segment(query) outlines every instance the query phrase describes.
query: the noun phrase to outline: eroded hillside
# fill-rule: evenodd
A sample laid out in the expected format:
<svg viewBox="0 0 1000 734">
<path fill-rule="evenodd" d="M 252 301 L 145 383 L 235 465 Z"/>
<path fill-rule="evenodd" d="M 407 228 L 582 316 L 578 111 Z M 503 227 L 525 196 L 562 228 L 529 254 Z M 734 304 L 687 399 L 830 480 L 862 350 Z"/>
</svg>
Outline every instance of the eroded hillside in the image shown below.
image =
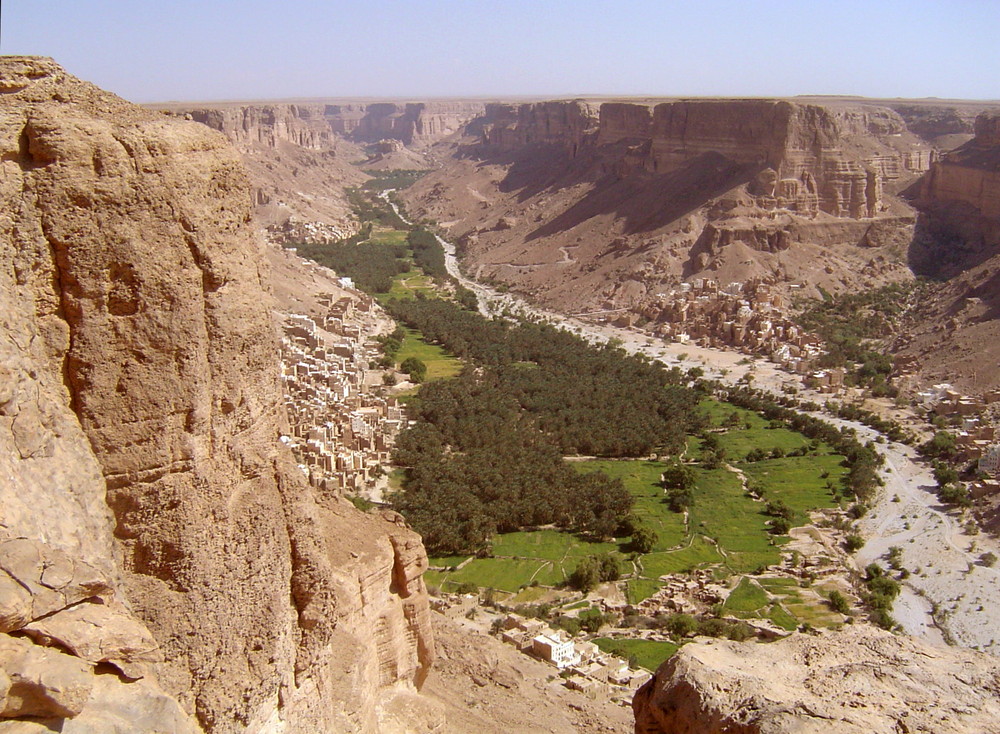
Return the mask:
<svg viewBox="0 0 1000 734">
<path fill-rule="evenodd" d="M 767 100 L 693 100 L 655 104 L 559 102 L 488 106 L 485 116 L 467 127 L 479 137 L 468 142 L 441 171 L 428 175 L 405 194 L 415 214 L 432 218 L 463 244 L 469 272 L 510 285 L 552 305 L 572 310 L 635 308 L 668 292 L 683 280 L 704 276 L 725 283 L 760 278 L 780 286 L 805 285 L 833 291 L 909 278 L 905 252 L 913 231 L 915 212 L 896 195 L 929 167 L 935 150 L 907 129 L 903 119 L 891 109 L 868 105 L 819 105 Z"/>
</svg>

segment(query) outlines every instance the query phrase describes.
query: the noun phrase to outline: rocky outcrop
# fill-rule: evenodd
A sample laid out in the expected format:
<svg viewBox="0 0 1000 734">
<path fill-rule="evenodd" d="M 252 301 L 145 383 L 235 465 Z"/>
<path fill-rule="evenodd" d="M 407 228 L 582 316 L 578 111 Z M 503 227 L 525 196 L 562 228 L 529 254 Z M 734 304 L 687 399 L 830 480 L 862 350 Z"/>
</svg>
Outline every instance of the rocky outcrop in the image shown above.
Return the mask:
<svg viewBox="0 0 1000 734">
<path fill-rule="evenodd" d="M 655 676 L 636 693 L 633 702 L 636 734 L 723 734 L 781 734 L 795 732 L 825 732 L 829 734 L 898 734 L 902 732 L 934 732 L 938 734 L 978 734 L 995 730 L 1000 717 L 1000 664 L 988 654 L 929 646 L 911 639 L 861 625 L 817 636 L 797 634 L 769 645 L 715 641 L 687 645 L 660 667 Z"/>
<path fill-rule="evenodd" d="M 359 142 L 373 143 L 386 138 L 399 140 L 408 146 L 423 147 L 438 141 L 460 130 L 468 121 L 482 114 L 484 108 L 482 103 L 467 101 L 441 101 L 396 103 L 390 102 L 333 104 L 327 105 L 325 115 L 332 129 L 336 132 Z"/>
<path fill-rule="evenodd" d="M 275 148 L 283 141 L 311 150 L 327 150 L 333 148 L 334 140 L 330 126 L 325 116 L 326 106 L 321 104 L 260 104 L 256 105 L 233 105 L 204 109 L 193 109 L 188 112 L 192 119 L 222 132 L 239 148 L 244 149 L 253 145 Z"/>
<path fill-rule="evenodd" d="M 596 133 L 598 129 L 598 108 L 594 105 L 576 100 L 521 104 L 487 104 L 481 125 L 483 143 L 491 149 L 500 150 L 512 150 L 534 145 L 556 145 L 564 148 L 571 156 L 575 156 L 589 133 Z"/>
<path fill-rule="evenodd" d="M 0 656 L 10 686 L 2 716 L 62 719 L 62 731 L 97 731 L 95 722 L 126 721 L 100 731 L 289 730 L 376 731 L 384 696 L 420 685 L 434 653 L 420 573 L 426 562 L 417 536 L 397 522 L 359 513 L 345 504 L 318 501 L 277 439 L 284 424 L 276 347 L 246 171 L 225 138 L 202 125 L 148 112 L 68 75 L 48 58 L 7 57 L 0 66 L 0 145 L 2 150 L 0 241 L 0 483 L 0 585 L 2 630 Z"/>
<path fill-rule="evenodd" d="M 948 154 L 934 166 L 924 181 L 922 192 L 923 204 L 930 206 L 953 203 L 962 203 L 972 207 L 983 217 L 995 219 L 1000 218 L 1000 113 L 981 113 L 976 119 L 974 139 Z"/>
</svg>

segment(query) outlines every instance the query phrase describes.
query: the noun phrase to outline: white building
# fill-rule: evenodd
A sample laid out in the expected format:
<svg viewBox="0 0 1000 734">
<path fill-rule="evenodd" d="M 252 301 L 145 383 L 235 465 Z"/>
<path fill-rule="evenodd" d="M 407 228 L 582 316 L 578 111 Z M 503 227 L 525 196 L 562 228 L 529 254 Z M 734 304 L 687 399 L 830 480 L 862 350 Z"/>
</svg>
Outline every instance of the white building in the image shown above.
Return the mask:
<svg viewBox="0 0 1000 734">
<path fill-rule="evenodd" d="M 533 654 L 561 668 L 567 667 L 579 663 L 580 659 L 572 640 L 565 632 L 560 630 L 549 635 L 541 634 L 532 639 L 532 650 Z"/>
<path fill-rule="evenodd" d="M 1000 477 L 1000 444 L 994 444 L 986 449 L 979 460 L 978 469 L 992 477 Z"/>
</svg>

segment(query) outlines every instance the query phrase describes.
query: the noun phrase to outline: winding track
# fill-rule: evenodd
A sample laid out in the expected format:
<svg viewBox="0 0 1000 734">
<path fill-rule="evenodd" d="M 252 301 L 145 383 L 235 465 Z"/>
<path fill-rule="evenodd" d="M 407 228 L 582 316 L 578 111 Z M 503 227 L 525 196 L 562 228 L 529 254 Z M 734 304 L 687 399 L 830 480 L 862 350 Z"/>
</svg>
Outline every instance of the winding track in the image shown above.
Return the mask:
<svg viewBox="0 0 1000 734">
<path fill-rule="evenodd" d="M 867 543 L 855 556 L 860 569 L 872 562 L 882 562 L 892 545 L 902 548 L 902 566 L 911 572 L 894 607 L 894 615 L 907 633 L 937 642 L 948 640 L 956 644 L 1000 654 L 1000 568 L 987 568 L 976 563 L 983 552 L 991 551 L 1000 557 L 1000 541 L 983 535 L 973 537 L 965 534 L 954 511 L 941 506 L 934 492 L 935 483 L 931 471 L 912 448 L 901 444 L 885 443 L 876 446 L 886 460 L 881 473 L 886 485 L 859 527 Z M 751 371 L 769 380 L 758 380 L 756 386 L 776 394 L 783 375 L 771 365 L 741 365 L 724 352 L 674 344 L 652 344 L 648 336 L 629 330 L 584 322 L 572 317 L 540 309 L 508 293 L 500 293 L 465 276 L 459 268 L 454 245 L 437 236 L 444 250 L 447 271 L 461 284 L 478 295 L 480 312 L 487 317 L 511 312 L 541 318 L 597 343 L 617 339 L 630 353 L 641 353 L 664 364 L 686 367 L 702 366 L 707 376 L 733 385 Z M 855 430 L 861 440 L 876 440 L 880 434 L 864 425 L 823 414 L 818 416 L 835 425 Z M 409 221 L 388 198 L 388 191 L 383 196 L 404 221 Z M 696 352 L 701 362 L 684 357 L 684 352 Z"/>
</svg>

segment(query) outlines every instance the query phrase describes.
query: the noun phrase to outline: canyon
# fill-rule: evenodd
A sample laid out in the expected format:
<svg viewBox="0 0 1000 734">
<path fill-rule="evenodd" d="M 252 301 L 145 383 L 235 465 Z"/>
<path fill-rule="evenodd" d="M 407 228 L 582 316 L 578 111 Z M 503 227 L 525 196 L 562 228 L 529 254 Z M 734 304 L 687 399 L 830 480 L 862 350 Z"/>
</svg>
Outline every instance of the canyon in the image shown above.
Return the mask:
<svg viewBox="0 0 1000 734">
<path fill-rule="evenodd" d="M 499 103 L 253 103 L 147 111 L 73 77 L 48 58 L 7 57 L 0 64 L 1 217 L 0 224 L 0 551 L 0 731 L 379 731 L 622 731 L 629 725 L 621 711 L 550 687 L 548 670 L 431 613 L 422 576 L 428 561 L 419 537 L 392 511 L 360 512 L 321 481 L 310 483 L 281 439 L 290 429 L 280 377 L 277 319 L 293 310 L 326 319 L 330 304 L 316 293 L 346 295 L 336 275 L 276 252 L 259 230 L 278 240 L 290 220 L 333 238 L 357 230 L 344 189 L 364 182 L 362 145 L 377 144 L 386 156 L 415 151 L 438 168 L 402 194 L 415 216 L 432 219 L 459 244 L 466 270 L 564 311 L 642 309 L 686 280 L 763 281 L 781 294 L 793 283 L 841 290 L 908 278 L 910 243 L 926 217 L 955 228 L 954 212 L 976 211 L 977 257 L 989 252 L 996 213 L 996 119 L 980 113 L 973 138 L 941 159 L 932 141 L 969 134 L 969 114 L 916 105 L 903 111 L 876 104 L 776 100 Z M 659 671 L 635 699 L 636 731 L 799 731 L 837 723 L 841 731 L 988 731 L 998 716 L 1000 669 L 989 655 L 934 648 L 860 626 L 836 636 L 797 634 L 772 646 L 695 642 Z M 988 257 L 953 279 L 956 304 L 980 297 L 987 305 L 975 318 L 988 325 L 993 262 Z M 926 171 L 919 213 L 904 194 Z M 834 679 L 844 705 L 816 697 Z M 774 660 L 796 663 L 775 687 Z"/>
<path fill-rule="evenodd" d="M 360 185 L 367 177 L 359 165 L 370 158 L 361 146 L 382 142 L 394 155 L 382 155 L 366 164 L 377 167 L 410 168 L 426 168 L 430 164 L 418 151 L 458 131 L 464 124 L 481 113 L 483 104 L 469 101 L 375 102 L 309 100 L 300 102 L 207 103 L 198 107 L 180 104 L 150 105 L 151 109 L 197 121 L 223 133 L 237 147 L 250 171 L 256 204 L 255 215 L 260 223 L 280 230 L 298 222 L 320 225 L 325 236 L 336 238 L 355 233 L 357 227 L 344 191 L 347 187 Z"/>
</svg>

